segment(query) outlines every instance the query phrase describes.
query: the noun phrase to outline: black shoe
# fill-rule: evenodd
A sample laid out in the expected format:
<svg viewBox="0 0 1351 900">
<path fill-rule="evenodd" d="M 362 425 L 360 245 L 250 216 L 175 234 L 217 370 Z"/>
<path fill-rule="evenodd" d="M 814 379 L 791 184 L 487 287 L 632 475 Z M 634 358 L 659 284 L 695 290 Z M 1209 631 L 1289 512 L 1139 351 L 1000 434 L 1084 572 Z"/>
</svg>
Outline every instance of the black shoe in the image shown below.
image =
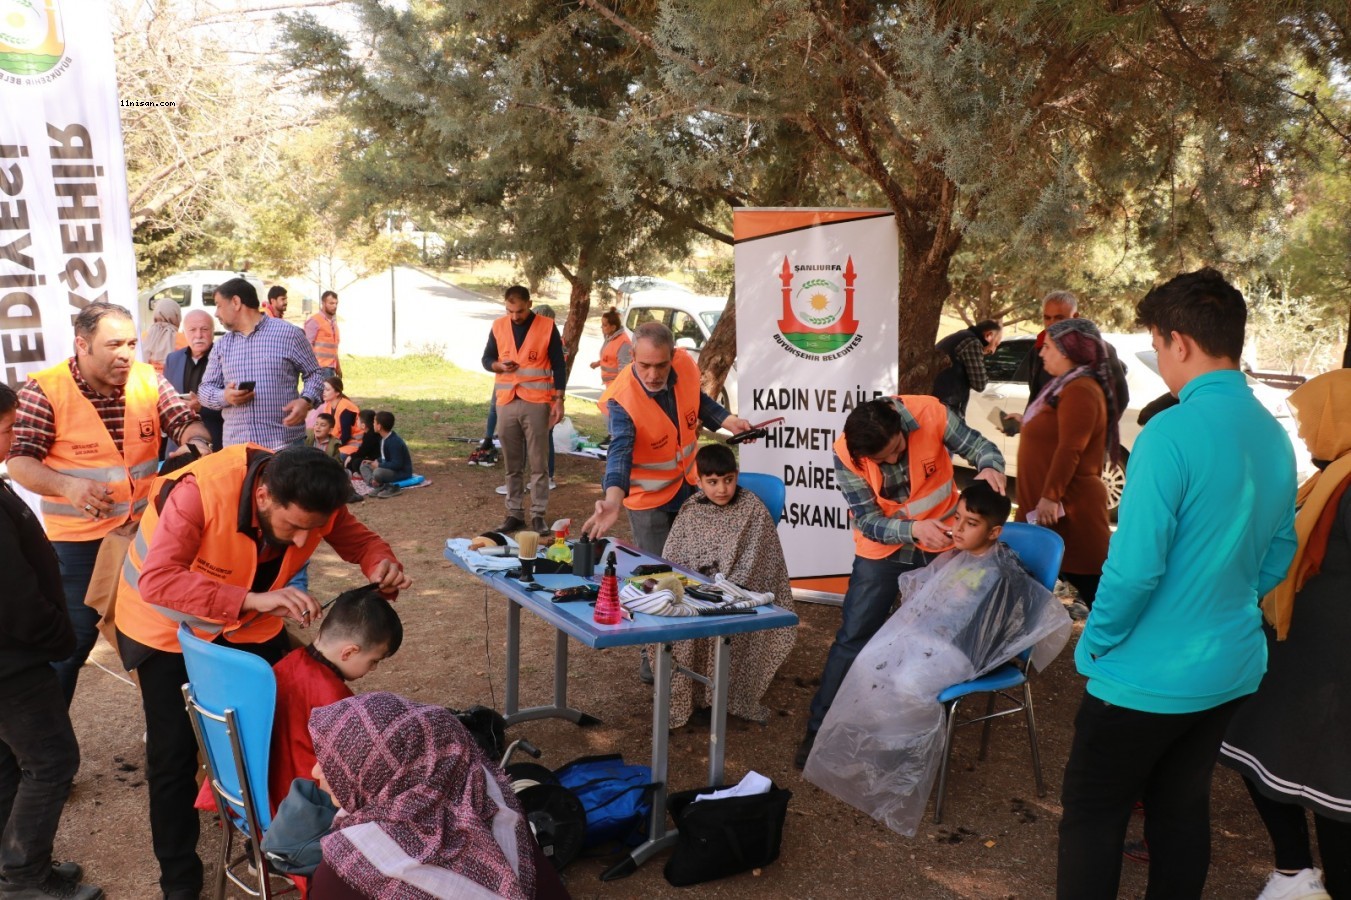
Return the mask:
<svg viewBox="0 0 1351 900">
<path fill-rule="evenodd" d="M 654 676 L 646 646 L 641 650 L 640 668 L 639 677 L 641 682 L 648 685 L 654 684 Z"/>
<path fill-rule="evenodd" d="M 531 528 L 542 536 L 551 534 L 550 530 L 542 516 L 533 516 L 531 524 Z"/>
<path fill-rule="evenodd" d="M 514 533 L 525 529 L 525 522 L 520 518 L 508 515 L 502 524 L 493 530 L 503 533 Z"/>
<path fill-rule="evenodd" d="M 805 735 L 798 747 L 794 760 L 794 765 L 796 769 L 800 771 L 804 769 L 806 763 L 812 751 L 818 733 L 813 731 L 808 731 Z"/>
<path fill-rule="evenodd" d="M 28 886 L 15 885 L 0 877 L 0 896 L 8 900 L 99 900 L 105 896 L 102 889 L 94 885 L 84 884 L 78 880 L 64 878 L 54 868 L 41 884 Z"/>
<path fill-rule="evenodd" d="M 67 861 L 64 862 L 53 860 L 51 864 L 51 871 L 66 880 L 79 882 L 82 878 L 83 874 L 83 869 L 78 863 Z"/>
</svg>

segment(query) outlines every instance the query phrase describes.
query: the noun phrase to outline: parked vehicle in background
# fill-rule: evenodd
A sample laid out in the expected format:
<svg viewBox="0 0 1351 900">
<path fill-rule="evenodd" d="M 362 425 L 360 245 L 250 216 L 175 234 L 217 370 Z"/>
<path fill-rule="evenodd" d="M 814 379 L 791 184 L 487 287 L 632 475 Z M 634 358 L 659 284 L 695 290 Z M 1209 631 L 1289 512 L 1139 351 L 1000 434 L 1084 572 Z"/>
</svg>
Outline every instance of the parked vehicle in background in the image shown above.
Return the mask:
<svg viewBox="0 0 1351 900">
<path fill-rule="evenodd" d="M 999 413 L 1022 413 L 1029 399 L 1027 382 L 1015 380 L 1015 373 L 1034 345 L 1036 339 L 1030 337 L 1006 337 L 986 362 L 989 381 L 984 391 L 971 394 L 966 421 L 999 447 L 1005 458 L 1008 476 L 1016 478 L 1019 435 L 1005 435 L 999 424 Z M 1105 465 L 1103 478 L 1108 490 L 1108 505 L 1114 516 L 1127 478 L 1129 454 L 1141 430 L 1138 420 L 1141 408 L 1169 391 L 1158 372 L 1157 357 L 1148 334 L 1125 334 L 1109 333 L 1102 336 L 1116 349 L 1119 358 L 1125 366 L 1130 398 L 1119 424 L 1122 453 L 1122 466 Z M 1287 431 L 1294 447 L 1301 481 L 1314 471 L 1312 463 L 1285 400 L 1288 393 L 1246 376 L 1255 396 L 1277 419 Z M 1223 452 L 1224 435 L 1215 435 L 1217 452 Z"/>
<path fill-rule="evenodd" d="M 658 321 L 670 328 L 674 335 L 677 347 L 685 349 L 697 360 L 700 352 L 726 308 L 726 298 L 693 294 L 685 290 L 651 289 L 632 294 L 624 321 L 629 332 L 646 321 Z M 733 412 L 737 411 L 736 369 L 735 364 L 728 373 L 722 393 L 716 399 Z"/>
<path fill-rule="evenodd" d="M 234 278 L 243 277 L 256 287 L 261 302 L 265 301 L 266 289 L 264 281 L 252 274 L 227 270 L 189 270 L 166 277 L 149 289 L 139 294 L 139 315 L 142 328 L 151 321 L 151 311 L 155 303 L 163 299 L 173 299 L 185 314 L 191 309 L 200 309 L 211 315 L 214 322 L 216 309 L 214 294 L 219 285 Z M 223 329 L 217 320 L 215 328 L 217 334 L 223 333 Z"/>
</svg>

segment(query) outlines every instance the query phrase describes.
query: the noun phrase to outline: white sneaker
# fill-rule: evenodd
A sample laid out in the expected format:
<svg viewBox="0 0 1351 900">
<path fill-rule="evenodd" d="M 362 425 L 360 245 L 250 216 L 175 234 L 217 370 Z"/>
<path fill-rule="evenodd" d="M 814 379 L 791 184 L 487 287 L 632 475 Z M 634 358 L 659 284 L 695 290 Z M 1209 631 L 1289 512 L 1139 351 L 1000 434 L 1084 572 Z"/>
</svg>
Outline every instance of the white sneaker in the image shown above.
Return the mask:
<svg viewBox="0 0 1351 900">
<path fill-rule="evenodd" d="M 496 494 L 505 496 L 508 492 L 507 486 L 504 484 L 495 489 Z M 549 482 L 549 486 L 550 490 L 554 490 L 557 488 L 557 484 L 555 480 L 551 478 Z"/>
<path fill-rule="evenodd" d="M 1271 874 L 1263 890 L 1258 896 L 1257 900 L 1331 900 L 1331 896 L 1326 890 L 1321 879 L 1321 873 L 1318 869 L 1306 868 L 1291 876 L 1276 871 Z"/>
<path fill-rule="evenodd" d="M 508 490 L 507 485 L 504 484 L 496 488 L 495 492 L 499 495 L 507 496 Z"/>
</svg>

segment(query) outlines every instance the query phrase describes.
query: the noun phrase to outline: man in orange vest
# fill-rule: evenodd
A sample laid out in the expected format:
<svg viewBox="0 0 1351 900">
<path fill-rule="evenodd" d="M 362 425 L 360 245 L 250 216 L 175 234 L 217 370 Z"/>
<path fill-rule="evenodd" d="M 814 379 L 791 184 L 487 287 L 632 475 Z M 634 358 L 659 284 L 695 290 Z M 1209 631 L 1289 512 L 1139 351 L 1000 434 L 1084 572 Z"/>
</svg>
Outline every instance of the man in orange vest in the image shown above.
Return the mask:
<svg viewBox="0 0 1351 900">
<path fill-rule="evenodd" d="M 927 565 L 935 555 L 952 547 L 951 522 L 958 500 L 951 455 L 961 455 L 977 469 L 976 479 L 985 481 L 1001 494 L 1005 493 L 1004 460 L 999 450 L 935 397 L 907 395 L 866 401 L 851 411 L 834 446 L 835 479 L 850 508 L 855 555 L 843 606 L 843 620 L 830 649 L 810 713 L 806 733 L 795 755 L 795 766 L 802 770 L 814 745 L 815 737 L 854 659 L 886 620 L 898 595 L 897 579 L 902 573 Z"/>
<path fill-rule="evenodd" d="M 288 291 L 283 285 L 275 285 L 268 290 L 267 301 L 264 311 L 269 317 L 284 319 L 288 306 Z"/>
<path fill-rule="evenodd" d="M 196 851 L 200 827 L 195 809 L 197 760 L 195 737 L 180 692 L 187 675 L 177 635 L 179 623 L 188 623 L 200 637 L 257 654 L 273 665 L 290 649 L 282 622 L 288 618 L 304 628 L 318 620 L 321 608 L 309 594 L 288 584 L 324 540 L 346 561 L 359 565 L 365 578 L 390 595 L 411 585 L 389 546 L 346 511 L 351 484 L 342 464 L 314 448 L 289 448 L 275 454 L 257 445 L 238 444 L 156 480 L 149 505 L 124 563 L 118 596 L 117 639 L 124 666 L 138 672 L 147 731 L 146 764 L 152 837 L 164 896 L 173 900 L 200 896 L 204 872 Z"/>
<path fill-rule="evenodd" d="M 599 359 L 591 363 L 591 368 L 600 368 L 603 385 L 607 387 L 613 382 L 623 368 L 632 362 L 632 344 L 628 334 L 624 331 L 618 311 L 612 308 L 603 313 L 601 317 L 601 328 L 604 339 Z"/>
<path fill-rule="evenodd" d="M 325 290 L 321 296 L 321 311 L 313 315 L 305 322 L 304 332 L 312 347 L 323 377 L 341 373 L 339 354 L 340 337 L 336 317 L 338 306 L 338 294 L 331 290 Z"/>
<path fill-rule="evenodd" d="M 483 368 L 495 373 L 495 398 L 498 424 L 497 428 L 506 470 L 506 519 L 496 530 L 508 533 L 525 529 L 524 494 L 524 472 L 527 462 L 530 470 L 531 530 L 547 533 L 546 515 L 549 492 L 548 461 L 551 429 L 562 419 L 567 374 L 562 342 L 552 319 L 533 314 L 529 288 L 514 284 L 504 292 L 505 315 L 494 321 L 482 359 Z"/>
<path fill-rule="evenodd" d="M 633 333 L 633 357 L 631 365 L 621 371 L 602 396 L 601 405 L 608 404 L 610 442 L 603 485 L 606 497 L 595 504 L 595 512 L 582 529 L 594 537 L 604 536 L 616 522 L 621 506 L 627 509 L 634 540 L 646 553 L 660 556 L 678 509 L 693 492 L 697 478 L 693 464 L 700 424 L 714 432 L 720 427 L 736 433 L 751 429 L 751 423 L 731 413 L 701 391 L 698 366 L 686 351 L 675 349 L 673 333 L 663 323 L 652 321 L 638 326 Z"/>
<path fill-rule="evenodd" d="M 161 443 L 168 437 L 178 444 L 195 446 L 199 455 L 212 452 L 209 432 L 179 393 L 148 365 L 136 361 L 137 334 L 129 311 L 106 301 L 87 304 L 74 320 L 75 356 L 33 374 L 19 393 L 19 403 L 8 463 L 9 472 L 20 485 L 40 496 L 45 529 L 58 556 L 68 609 L 77 635 L 74 655 L 54 665 L 68 706 L 75 691 L 79 672 L 96 641 L 100 614 L 85 602 L 98 553 L 105 535 L 140 518 L 157 468 Z"/>
</svg>

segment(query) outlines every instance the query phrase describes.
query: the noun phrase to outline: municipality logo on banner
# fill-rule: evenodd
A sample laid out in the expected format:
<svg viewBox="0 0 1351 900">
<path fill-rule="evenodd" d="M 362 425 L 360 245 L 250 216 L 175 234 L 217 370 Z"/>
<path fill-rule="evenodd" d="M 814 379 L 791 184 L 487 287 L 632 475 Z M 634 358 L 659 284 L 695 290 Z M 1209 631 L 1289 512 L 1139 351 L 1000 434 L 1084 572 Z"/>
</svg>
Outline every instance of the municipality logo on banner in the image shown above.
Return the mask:
<svg viewBox="0 0 1351 900">
<path fill-rule="evenodd" d="M 0 0 L 0 73 L 0 77 L 11 83 L 45 83 L 60 75 L 70 64 L 66 56 L 66 44 L 57 0 Z"/>
<path fill-rule="evenodd" d="M 843 265 L 826 261 L 792 264 L 786 255 L 780 271 L 782 310 L 774 339 L 781 347 L 799 357 L 817 361 L 831 361 L 845 356 L 863 341 L 854 312 L 855 283 L 857 276 L 851 255 Z"/>
</svg>

